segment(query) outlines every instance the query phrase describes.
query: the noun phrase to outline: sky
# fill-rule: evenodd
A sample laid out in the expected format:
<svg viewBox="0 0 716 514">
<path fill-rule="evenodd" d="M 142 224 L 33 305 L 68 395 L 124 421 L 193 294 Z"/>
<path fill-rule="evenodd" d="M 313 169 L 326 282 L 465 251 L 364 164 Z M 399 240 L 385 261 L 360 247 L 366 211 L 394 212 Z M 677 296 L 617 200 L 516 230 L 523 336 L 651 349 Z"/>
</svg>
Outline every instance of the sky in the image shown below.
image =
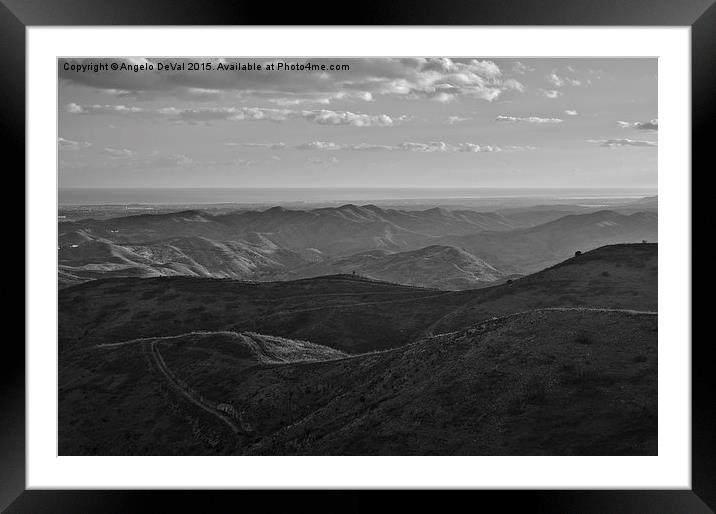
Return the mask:
<svg viewBox="0 0 716 514">
<path fill-rule="evenodd" d="M 59 186 L 63 188 L 327 187 L 506 188 L 655 188 L 657 184 L 657 59 L 516 59 L 470 58 L 252 59 L 226 58 L 193 58 L 59 59 L 58 124 Z M 305 70 L 276 69 L 297 64 L 312 64 L 325 69 Z M 240 66 L 261 64 L 262 70 L 248 71 Z M 95 64 L 102 64 L 108 69 L 94 71 Z M 184 63 L 184 70 L 170 69 Z"/>
</svg>

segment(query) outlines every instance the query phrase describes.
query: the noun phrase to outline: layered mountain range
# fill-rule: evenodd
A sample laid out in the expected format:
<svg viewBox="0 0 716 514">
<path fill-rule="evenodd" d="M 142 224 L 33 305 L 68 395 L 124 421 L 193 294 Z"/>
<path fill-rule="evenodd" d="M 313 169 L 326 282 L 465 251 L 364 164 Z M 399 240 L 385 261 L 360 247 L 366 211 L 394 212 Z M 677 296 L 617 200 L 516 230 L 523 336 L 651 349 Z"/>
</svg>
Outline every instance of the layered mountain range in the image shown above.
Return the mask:
<svg viewBox="0 0 716 514">
<path fill-rule="evenodd" d="M 242 211 L 214 214 L 195 210 L 160 214 L 146 214 L 98 220 L 91 219 L 59 223 L 58 250 L 60 287 L 105 277 L 194 276 L 259 281 L 283 280 L 340 273 L 355 274 L 374 279 L 429 288 L 462 289 L 481 287 L 544 268 L 574 254 L 607 244 L 657 240 L 657 214 L 652 211 L 625 214 L 607 210 L 570 215 L 559 209 L 516 210 L 511 212 L 481 212 L 436 208 L 414 211 L 347 204 L 341 207 L 298 210 L 276 207 L 261 211 Z"/>
</svg>

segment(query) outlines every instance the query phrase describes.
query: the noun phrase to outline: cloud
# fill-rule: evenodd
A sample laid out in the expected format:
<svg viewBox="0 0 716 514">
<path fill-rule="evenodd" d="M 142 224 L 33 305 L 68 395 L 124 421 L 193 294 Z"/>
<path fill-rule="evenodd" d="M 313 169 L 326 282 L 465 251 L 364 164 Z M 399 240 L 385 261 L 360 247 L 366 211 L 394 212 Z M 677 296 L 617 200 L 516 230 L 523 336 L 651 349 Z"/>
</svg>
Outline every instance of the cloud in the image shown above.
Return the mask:
<svg viewBox="0 0 716 514">
<path fill-rule="evenodd" d="M 71 103 L 66 106 L 67 113 L 82 115 L 105 115 L 147 119 L 163 120 L 182 123 L 210 123 L 220 121 L 262 121 L 283 122 L 289 120 L 304 120 L 323 125 L 347 125 L 360 127 L 379 126 L 391 126 L 406 121 L 408 116 L 392 117 L 385 114 L 371 115 L 346 111 L 336 111 L 323 109 L 317 110 L 302 110 L 250 107 L 205 107 L 182 109 L 167 107 L 159 109 L 146 109 L 139 107 L 129 107 L 122 105 L 82 105 Z"/>
<path fill-rule="evenodd" d="M 314 141 L 296 145 L 291 148 L 299 150 L 332 151 L 393 151 L 426 152 L 430 153 L 439 152 L 467 152 L 471 153 L 490 152 L 532 150 L 536 148 L 529 146 L 516 146 L 500 147 L 492 145 L 480 145 L 472 143 L 463 143 L 453 144 L 440 141 L 436 141 L 424 143 L 414 142 L 405 142 L 393 145 L 388 145 L 364 143 L 354 143 L 346 144 L 322 141 Z"/>
<path fill-rule="evenodd" d="M 351 145 L 347 149 L 359 151 L 375 151 L 394 150 L 395 148 L 389 145 L 374 144 L 364 143 L 355 144 Z"/>
<path fill-rule="evenodd" d="M 564 81 L 557 75 L 554 73 L 552 73 L 548 75 L 548 81 L 552 84 L 557 87 L 561 87 L 564 85 Z"/>
<path fill-rule="evenodd" d="M 425 152 L 442 152 L 447 151 L 450 147 L 446 143 L 442 142 L 416 143 L 412 142 L 405 142 L 398 145 L 399 149 L 410 151 Z"/>
<path fill-rule="evenodd" d="M 554 71 L 547 76 L 548 83 L 549 82 L 556 87 L 562 87 L 566 85 L 573 86 L 581 86 L 583 81 L 565 76 L 559 77 Z"/>
<path fill-rule="evenodd" d="M 385 114 L 375 115 L 360 114 L 344 111 L 319 110 L 317 111 L 303 111 L 299 114 L 302 118 L 323 125 L 349 125 L 361 127 L 374 126 L 391 126 L 398 122 L 403 121 L 404 118 L 395 119 Z"/>
<path fill-rule="evenodd" d="M 227 143 L 227 146 L 238 146 L 246 148 L 254 148 L 276 150 L 281 150 L 286 148 L 286 144 L 281 142 L 277 143 Z"/>
<path fill-rule="evenodd" d="M 445 121 L 446 124 L 451 125 L 459 123 L 470 120 L 470 118 L 466 118 L 457 116 L 449 116 Z"/>
<path fill-rule="evenodd" d="M 503 84 L 507 89 L 514 90 L 520 92 L 524 92 L 527 88 L 521 83 L 515 79 L 508 79 L 504 81 L 503 80 Z"/>
<path fill-rule="evenodd" d="M 658 131 L 658 119 L 654 119 L 644 122 L 635 122 L 617 121 L 617 124 L 622 128 L 633 128 L 641 130 Z"/>
<path fill-rule="evenodd" d="M 546 118 L 534 116 L 526 117 L 520 117 L 499 115 L 495 120 L 498 122 L 523 123 L 546 124 L 553 124 L 562 123 L 564 120 L 557 118 Z"/>
<path fill-rule="evenodd" d="M 276 105 L 283 107 L 299 106 L 309 104 L 317 104 L 328 105 L 331 101 L 331 97 L 280 97 L 278 98 L 269 98 L 268 101 Z"/>
<path fill-rule="evenodd" d="M 90 142 L 82 141 L 77 141 L 66 139 L 58 136 L 58 148 L 61 150 L 78 150 L 86 148 L 92 146 Z"/>
<path fill-rule="evenodd" d="M 567 115 L 572 116 L 578 116 L 579 113 L 575 110 L 566 110 L 563 112 Z"/>
<path fill-rule="evenodd" d="M 457 151 L 462 152 L 476 153 L 487 152 L 494 152 L 503 151 L 503 148 L 495 146 L 489 145 L 480 145 L 469 143 L 462 143 L 457 146 Z M 512 148 L 516 150 L 516 147 Z"/>
<path fill-rule="evenodd" d="M 128 149 L 119 149 L 108 147 L 106 147 L 101 151 L 105 154 L 111 157 L 118 158 L 126 158 L 135 157 L 136 153 Z"/>
<path fill-rule="evenodd" d="M 372 96 L 381 95 L 393 96 L 408 99 L 428 99 L 443 103 L 453 102 L 463 98 L 477 99 L 493 101 L 506 91 L 524 91 L 524 86 L 517 80 L 505 77 L 497 64 L 490 60 L 436 58 L 418 59 L 357 59 L 351 63 L 350 79 L 341 84 L 345 90 L 356 90 L 370 93 Z"/>
<path fill-rule="evenodd" d="M 535 68 L 534 68 L 519 61 L 516 61 L 512 68 L 513 72 L 518 74 L 523 75 L 527 73 L 535 71 Z"/>
<path fill-rule="evenodd" d="M 75 103 L 71 103 L 66 106 L 66 112 L 74 114 L 109 115 L 117 115 L 143 117 L 148 117 L 152 114 L 150 112 L 138 107 L 132 107 L 121 105 L 101 105 L 97 104 L 91 105 L 80 105 Z"/>
<path fill-rule="evenodd" d="M 116 63 L 137 64 L 139 60 L 104 58 L 100 59 L 61 59 L 59 63 L 59 78 L 65 83 L 92 88 L 120 98 L 153 99 L 161 95 L 200 101 L 228 97 L 262 97 L 280 106 L 294 106 L 312 103 L 326 104 L 340 100 L 355 101 L 371 101 L 378 95 L 396 96 L 407 99 L 430 99 L 440 102 L 449 102 L 464 98 L 493 101 L 506 91 L 524 91 L 524 86 L 514 78 L 506 77 L 498 65 L 491 60 L 436 58 L 367 58 L 311 59 L 310 63 L 328 67 L 335 64 L 350 65 L 350 71 L 319 70 L 298 73 L 265 70 L 219 71 L 217 65 L 236 63 L 265 65 L 287 61 L 283 59 L 252 59 L 243 61 L 239 59 L 141 59 L 143 65 L 152 65 L 154 69 L 132 73 L 108 70 L 91 73 L 76 72 L 77 67 Z M 195 61 L 212 70 L 199 72 L 159 69 L 159 64 L 170 62 L 186 65 Z M 290 63 L 309 63 L 306 59 L 292 59 Z"/>
<path fill-rule="evenodd" d="M 311 142 L 300 144 L 296 147 L 297 149 L 308 150 L 338 150 L 343 148 L 343 146 L 336 143 L 330 142 L 319 141 Z"/>
<path fill-rule="evenodd" d="M 606 140 L 589 140 L 586 142 L 597 144 L 601 146 L 613 148 L 620 147 L 628 146 L 649 147 L 656 147 L 658 142 L 650 141 L 637 140 L 625 139 L 608 139 Z"/>
<path fill-rule="evenodd" d="M 187 95 L 189 99 L 198 100 L 214 100 L 220 98 L 222 93 L 219 89 L 198 88 L 187 88 Z"/>
<path fill-rule="evenodd" d="M 328 105 L 337 100 L 350 100 L 354 101 L 358 100 L 368 102 L 373 101 L 373 96 L 371 92 L 351 91 L 340 91 L 335 93 L 313 94 L 315 93 L 286 94 L 285 96 L 275 97 L 273 92 L 257 92 L 252 93 L 253 96 L 266 97 L 266 101 L 282 107 L 290 107 L 306 105 Z"/>
<path fill-rule="evenodd" d="M 555 90 L 551 90 L 539 89 L 540 93 L 545 97 L 551 99 L 555 99 L 563 95 L 563 93 L 559 91 Z"/>
</svg>

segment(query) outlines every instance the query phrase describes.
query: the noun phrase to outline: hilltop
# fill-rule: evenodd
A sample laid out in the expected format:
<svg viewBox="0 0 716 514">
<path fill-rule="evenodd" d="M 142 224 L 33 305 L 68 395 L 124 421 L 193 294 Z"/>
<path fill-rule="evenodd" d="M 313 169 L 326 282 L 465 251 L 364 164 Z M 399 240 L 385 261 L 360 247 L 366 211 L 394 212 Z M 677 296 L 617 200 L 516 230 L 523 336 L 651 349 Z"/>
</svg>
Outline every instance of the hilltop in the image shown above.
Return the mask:
<svg viewBox="0 0 716 514">
<path fill-rule="evenodd" d="M 610 245 L 575 256 L 547 269 L 498 286 L 474 291 L 470 300 L 438 321 L 430 327 L 429 333 L 437 333 L 458 329 L 469 323 L 515 312 L 551 307 L 585 307 L 651 311 L 658 311 L 658 245 L 649 243 Z"/>
</svg>

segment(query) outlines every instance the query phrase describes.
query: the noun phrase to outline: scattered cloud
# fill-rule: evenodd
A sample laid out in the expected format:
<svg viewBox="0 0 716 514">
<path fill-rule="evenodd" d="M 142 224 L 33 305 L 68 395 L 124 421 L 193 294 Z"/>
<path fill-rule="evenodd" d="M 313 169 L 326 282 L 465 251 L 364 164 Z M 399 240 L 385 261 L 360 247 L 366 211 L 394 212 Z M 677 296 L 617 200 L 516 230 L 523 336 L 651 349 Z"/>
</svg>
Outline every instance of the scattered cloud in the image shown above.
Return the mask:
<svg viewBox="0 0 716 514">
<path fill-rule="evenodd" d="M 141 108 L 121 105 L 101 105 L 97 104 L 91 105 L 81 105 L 74 103 L 69 103 L 66 107 L 66 111 L 73 114 L 118 115 L 145 117 L 149 117 L 150 111 Z"/>
<path fill-rule="evenodd" d="M 446 124 L 451 125 L 460 123 L 466 121 L 470 120 L 470 118 L 468 118 L 457 116 L 449 116 L 445 121 Z"/>
<path fill-rule="evenodd" d="M 634 122 L 618 121 L 617 124 L 622 128 L 633 128 L 641 130 L 658 131 L 658 119 L 654 119 L 644 122 Z"/>
<path fill-rule="evenodd" d="M 525 64 L 520 61 L 516 61 L 513 66 L 512 69 L 513 72 L 522 75 L 535 71 L 535 68 Z"/>
<path fill-rule="evenodd" d="M 340 150 L 345 146 L 333 142 L 317 141 L 313 142 L 303 143 L 298 145 L 296 148 L 304 150 Z"/>
<path fill-rule="evenodd" d="M 566 85 L 573 86 L 579 86 L 583 85 L 582 81 L 577 79 L 572 78 L 565 76 L 558 76 L 555 72 L 551 72 L 547 77 L 548 82 L 556 87 L 562 87 Z"/>
<path fill-rule="evenodd" d="M 58 146 L 60 150 L 78 150 L 86 148 L 92 146 L 90 142 L 84 141 L 77 141 L 66 139 L 58 136 Z"/>
<path fill-rule="evenodd" d="M 555 90 L 551 90 L 539 89 L 540 93 L 545 97 L 551 99 L 555 99 L 563 95 L 563 93 L 559 91 Z"/>
<path fill-rule="evenodd" d="M 554 124 L 561 123 L 564 121 L 559 118 L 548 118 L 533 116 L 526 117 L 522 117 L 508 116 L 500 115 L 494 120 L 498 122 L 519 123 L 549 124 Z"/>
<path fill-rule="evenodd" d="M 271 97 L 272 92 L 263 93 L 255 92 L 251 94 L 254 96 L 268 96 L 267 101 L 273 104 L 283 107 L 290 107 L 308 105 L 328 105 L 337 100 L 348 100 L 369 102 L 374 100 L 372 93 L 368 92 L 354 91 L 339 91 L 339 92 L 328 94 L 314 94 L 310 93 L 292 94 L 286 94 L 280 97 Z"/>
<path fill-rule="evenodd" d="M 198 101 L 213 100 L 223 97 L 263 97 L 280 106 L 295 106 L 313 103 L 325 104 L 340 100 L 371 101 L 378 95 L 396 96 L 408 99 L 429 99 L 441 102 L 449 102 L 464 98 L 469 98 L 493 101 L 506 91 L 524 91 L 524 86 L 513 78 L 505 77 L 499 66 L 491 60 L 438 58 L 395 58 L 293 59 L 289 64 L 315 64 L 329 67 L 334 64 L 349 65 L 351 70 L 333 71 L 329 69 L 296 73 L 265 70 L 267 65 L 285 62 L 285 59 L 252 59 L 244 61 L 229 58 L 199 59 L 143 59 L 140 65 L 136 59 L 103 58 L 99 59 L 61 59 L 59 65 L 59 77 L 64 82 L 97 89 L 118 98 L 131 97 L 141 100 L 152 99 L 162 95 Z M 109 65 L 113 63 L 153 67 L 130 74 L 125 70 L 106 70 L 95 73 L 83 73 L 75 70 L 84 66 Z M 196 73 L 167 69 L 158 65 L 170 61 L 185 66 L 194 61 L 212 70 Z M 263 70 L 221 71 L 218 67 L 237 64 L 262 64 Z M 520 63 L 515 69 L 523 72 L 531 68 Z"/>
<path fill-rule="evenodd" d="M 101 151 L 105 154 L 111 157 L 118 158 L 126 158 L 133 157 L 137 154 L 129 149 L 119 149 L 108 147 L 106 147 Z"/>
<path fill-rule="evenodd" d="M 658 142 L 650 141 L 639 140 L 623 139 L 607 139 L 605 140 L 589 140 L 586 142 L 597 144 L 601 146 L 613 148 L 620 147 L 628 146 L 649 147 L 656 147 Z"/>
<path fill-rule="evenodd" d="M 67 113 L 82 115 L 103 115 L 122 116 L 133 118 L 154 119 L 182 123 L 210 123 L 220 121 L 262 121 L 283 122 L 289 120 L 304 120 L 323 125 L 347 125 L 360 127 L 377 126 L 391 126 L 408 120 L 407 116 L 392 117 L 385 114 L 372 115 L 345 111 L 336 111 L 323 109 L 317 110 L 302 110 L 250 107 L 205 107 L 180 109 L 173 107 L 168 107 L 157 109 L 146 109 L 139 107 L 130 107 L 122 105 L 82 105 L 71 103 L 66 106 Z"/>
<path fill-rule="evenodd" d="M 549 82 L 553 85 L 557 87 L 561 87 L 564 85 L 564 81 L 557 75 L 554 73 L 550 73 L 547 78 Z"/>
<path fill-rule="evenodd" d="M 281 150 L 286 148 L 286 144 L 281 142 L 277 143 L 227 143 L 226 146 L 237 146 L 247 148 L 269 149 L 272 150 Z"/>
<path fill-rule="evenodd" d="M 374 126 L 390 126 L 403 121 L 407 118 L 393 118 L 385 114 L 374 115 L 360 114 L 344 111 L 319 110 L 317 111 L 303 111 L 299 114 L 301 118 L 323 125 L 349 125 L 361 127 Z"/>
<path fill-rule="evenodd" d="M 488 152 L 532 150 L 536 148 L 529 146 L 512 146 L 502 147 L 491 145 L 480 145 L 472 143 L 461 143 L 453 144 L 440 141 L 436 141 L 424 143 L 414 142 L 405 142 L 393 145 L 371 144 L 367 143 L 349 144 L 321 141 L 314 141 L 296 145 L 292 148 L 300 150 L 339 151 L 339 150 L 350 151 L 399 151 L 422 152 L 467 152 L 471 153 Z"/>
<path fill-rule="evenodd" d="M 514 90 L 519 92 L 521 93 L 525 91 L 526 87 L 520 82 L 515 79 L 506 79 L 503 83 L 506 89 L 510 90 Z"/>
<path fill-rule="evenodd" d="M 580 114 L 575 110 L 565 110 L 564 113 L 569 116 L 577 116 Z"/>
</svg>

